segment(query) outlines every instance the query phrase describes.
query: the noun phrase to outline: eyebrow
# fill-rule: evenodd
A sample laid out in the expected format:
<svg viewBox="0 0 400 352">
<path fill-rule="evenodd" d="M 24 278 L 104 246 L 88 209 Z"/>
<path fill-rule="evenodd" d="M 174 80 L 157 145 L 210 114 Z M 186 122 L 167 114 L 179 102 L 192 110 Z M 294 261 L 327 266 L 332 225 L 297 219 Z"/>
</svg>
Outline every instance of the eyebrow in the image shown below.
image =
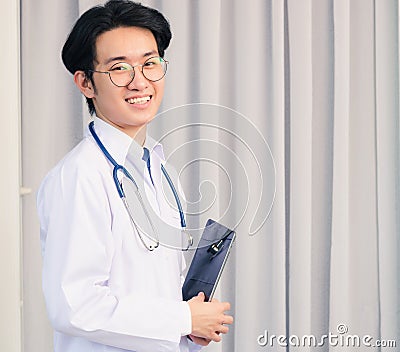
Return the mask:
<svg viewBox="0 0 400 352">
<path fill-rule="evenodd" d="M 115 56 L 117 57 L 112 57 L 108 58 L 105 62 L 105 65 L 109 64 L 115 61 L 127 61 L 128 58 L 125 56 Z M 147 52 L 142 55 L 143 58 L 145 58 L 149 57 L 153 55 L 158 55 L 158 51 L 154 50 Z"/>
</svg>

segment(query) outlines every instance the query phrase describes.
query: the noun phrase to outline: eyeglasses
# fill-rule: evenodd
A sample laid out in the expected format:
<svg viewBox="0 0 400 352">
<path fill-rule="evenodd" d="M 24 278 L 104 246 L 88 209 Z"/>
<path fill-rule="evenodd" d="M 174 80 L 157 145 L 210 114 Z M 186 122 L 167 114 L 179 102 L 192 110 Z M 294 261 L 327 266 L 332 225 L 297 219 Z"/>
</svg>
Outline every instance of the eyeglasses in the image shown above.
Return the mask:
<svg viewBox="0 0 400 352">
<path fill-rule="evenodd" d="M 108 74 L 112 83 L 118 87 L 125 87 L 129 85 L 134 79 L 135 75 L 135 67 L 141 67 L 141 71 L 144 77 L 148 80 L 154 82 L 161 80 L 166 74 L 168 61 L 167 61 L 160 57 L 151 57 L 142 64 L 137 65 L 133 66 L 128 63 L 124 62 L 119 62 L 115 64 L 111 67 L 109 71 L 104 71 L 90 70 L 88 71 L 94 72 Z"/>
</svg>

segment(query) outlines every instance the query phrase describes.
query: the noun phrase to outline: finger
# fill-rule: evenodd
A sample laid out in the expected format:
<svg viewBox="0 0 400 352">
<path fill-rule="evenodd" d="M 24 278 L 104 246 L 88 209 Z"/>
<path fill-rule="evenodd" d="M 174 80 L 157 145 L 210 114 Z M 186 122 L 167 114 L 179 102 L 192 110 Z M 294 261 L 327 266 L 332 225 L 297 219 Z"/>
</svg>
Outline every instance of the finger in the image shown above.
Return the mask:
<svg viewBox="0 0 400 352">
<path fill-rule="evenodd" d="M 231 325 L 233 322 L 233 317 L 229 315 L 225 315 L 223 319 L 223 324 L 226 324 Z"/>
<path fill-rule="evenodd" d="M 191 340 L 198 345 L 205 346 L 207 346 L 210 342 L 211 340 L 200 337 L 195 336 L 193 335 L 189 335 Z"/>
<path fill-rule="evenodd" d="M 210 340 L 202 339 L 203 338 L 199 338 L 194 341 L 197 345 L 204 346 L 208 346 L 208 345 L 210 342 Z"/>
<path fill-rule="evenodd" d="M 202 338 L 196 338 L 196 340 L 194 342 L 199 345 L 201 346 L 205 346 L 210 345 L 208 344 L 212 341 L 211 340 Z"/>
<path fill-rule="evenodd" d="M 210 339 L 215 342 L 220 342 L 222 340 L 221 335 L 220 337 L 216 331 L 214 334 L 213 332 L 210 336 Z"/>
<path fill-rule="evenodd" d="M 221 325 L 218 332 L 223 334 L 227 334 L 229 332 L 229 328 L 227 326 Z"/>
<path fill-rule="evenodd" d="M 229 311 L 231 308 L 231 306 L 229 302 L 225 302 L 221 303 L 223 304 L 223 310 L 225 311 Z"/>
</svg>

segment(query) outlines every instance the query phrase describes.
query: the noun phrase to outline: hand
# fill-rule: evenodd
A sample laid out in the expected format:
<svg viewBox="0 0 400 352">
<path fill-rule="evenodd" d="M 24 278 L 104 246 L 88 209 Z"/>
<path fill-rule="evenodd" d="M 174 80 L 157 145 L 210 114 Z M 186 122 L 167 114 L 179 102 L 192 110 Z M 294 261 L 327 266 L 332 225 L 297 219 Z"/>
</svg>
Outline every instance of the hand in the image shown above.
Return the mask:
<svg viewBox="0 0 400 352">
<path fill-rule="evenodd" d="M 211 302 L 205 302 L 205 294 L 202 292 L 188 301 L 192 317 L 192 331 L 191 336 L 199 337 L 211 341 L 220 342 L 222 338 L 219 334 L 225 334 L 230 330 L 226 325 L 233 324 L 233 317 L 224 313 L 230 309 L 230 304 L 227 302 L 220 302 L 214 298 Z"/>
</svg>

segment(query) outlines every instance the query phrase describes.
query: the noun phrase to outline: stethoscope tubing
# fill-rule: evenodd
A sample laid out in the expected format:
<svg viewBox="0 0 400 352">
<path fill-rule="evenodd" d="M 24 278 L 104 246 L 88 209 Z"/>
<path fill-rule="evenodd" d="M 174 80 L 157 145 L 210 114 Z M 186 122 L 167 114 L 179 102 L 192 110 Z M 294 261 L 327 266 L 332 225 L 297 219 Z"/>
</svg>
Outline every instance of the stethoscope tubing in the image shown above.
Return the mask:
<svg viewBox="0 0 400 352">
<path fill-rule="evenodd" d="M 136 182 L 133 177 L 126 168 L 122 165 L 118 164 L 108 151 L 104 145 L 101 141 L 94 128 L 94 123 L 92 120 L 89 124 L 89 130 L 96 143 L 102 152 L 108 160 L 113 166 L 113 179 L 119 195 L 128 211 L 130 213 L 128 205 L 127 205 L 125 193 L 120 182 L 118 178 L 118 172 L 122 172 L 135 186 L 137 195 L 142 204 L 144 210 L 151 226 L 155 232 L 154 226 L 145 208 L 140 196 L 139 189 Z M 182 206 L 178 193 L 174 185 L 172 180 L 164 166 L 161 163 L 161 169 L 163 174 L 167 181 L 175 199 L 179 212 L 182 231 L 185 233 L 186 223 Z M 139 231 L 139 235 L 145 247 L 151 251 L 158 247 L 159 240 L 151 239 L 156 242 L 156 246 L 147 246 L 144 242 Z M 193 241 L 190 235 L 188 235 L 189 241 L 188 249 L 193 243 Z M 137 226 L 135 222 L 131 218 L 137 230 Z"/>
</svg>

